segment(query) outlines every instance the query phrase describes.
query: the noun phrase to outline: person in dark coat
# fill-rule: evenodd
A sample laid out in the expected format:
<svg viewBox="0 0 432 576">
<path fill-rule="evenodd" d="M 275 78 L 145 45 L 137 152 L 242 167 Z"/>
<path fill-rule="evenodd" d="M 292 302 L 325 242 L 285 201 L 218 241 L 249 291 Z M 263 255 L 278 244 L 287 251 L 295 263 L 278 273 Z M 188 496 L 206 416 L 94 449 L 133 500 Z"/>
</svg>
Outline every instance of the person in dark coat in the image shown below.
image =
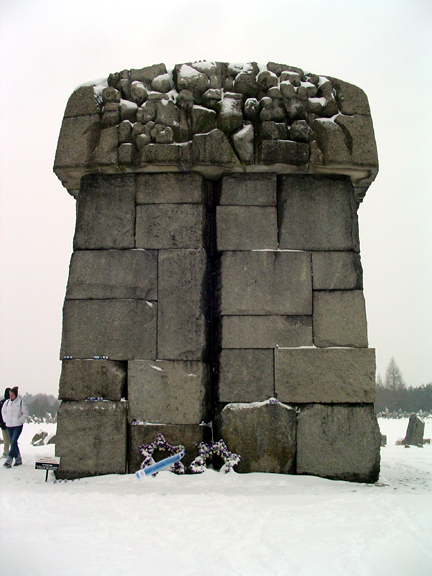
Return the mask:
<svg viewBox="0 0 432 576">
<path fill-rule="evenodd" d="M 4 402 L 9 399 L 9 394 L 10 388 L 6 388 L 4 394 L 4 398 L 0 402 L 0 428 L 2 432 L 3 442 L 3 453 L 2 458 L 7 458 L 10 446 L 10 440 L 6 425 L 2 417 L 1 412 Z"/>
</svg>

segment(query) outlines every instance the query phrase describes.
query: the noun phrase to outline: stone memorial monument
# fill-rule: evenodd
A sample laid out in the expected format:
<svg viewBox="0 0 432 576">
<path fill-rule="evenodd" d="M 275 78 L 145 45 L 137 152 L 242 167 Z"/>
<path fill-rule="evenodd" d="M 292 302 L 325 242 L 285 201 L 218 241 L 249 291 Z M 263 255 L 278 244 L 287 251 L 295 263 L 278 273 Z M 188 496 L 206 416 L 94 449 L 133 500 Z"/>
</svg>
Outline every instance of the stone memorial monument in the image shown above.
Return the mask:
<svg viewBox="0 0 432 576">
<path fill-rule="evenodd" d="M 171 71 L 161 64 L 110 74 L 105 83 L 86 83 L 75 90 L 67 102 L 53 169 L 77 203 L 75 236 L 63 312 L 57 450 L 61 459 L 60 478 L 137 471 L 142 460 L 138 447 L 162 433 L 169 442 L 186 446 L 185 466 L 196 457 L 198 442 L 224 439 L 229 449 L 242 457 L 237 470 L 319 475 L 328 478 L 372 482 L 379 478 L 380 434 L 374 412 L 375 384 L 375 351 L 368 346 L 359 241 L 357 209 L 379 168 L 368 98 L 360 88 L 341 80 L 309 73 L 295 67 L 270 62 L 266 65 L 199 61 L 175 66 Z"/>
</svg>

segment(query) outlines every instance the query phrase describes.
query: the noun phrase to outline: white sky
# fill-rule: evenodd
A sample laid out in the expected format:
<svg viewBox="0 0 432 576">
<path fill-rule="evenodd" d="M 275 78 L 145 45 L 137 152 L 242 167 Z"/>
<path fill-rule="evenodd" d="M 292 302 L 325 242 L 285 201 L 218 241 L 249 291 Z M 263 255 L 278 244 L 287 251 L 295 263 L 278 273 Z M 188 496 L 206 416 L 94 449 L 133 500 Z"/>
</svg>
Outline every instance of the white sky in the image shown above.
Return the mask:
<svg viewBox="0 0 432 576">
<path fill-rule="evenodd" d="M 431 326 L 432 242 L 432 185 L 429 173 L 432 163 L 432 2 L 428 0 L 277 0 L 260 3 L 233 0 L 148 2 L 132 0 L 122 3 L 105 0 L 0 0 L 0 387 L 19 385 L 22 392 L 57 394 L 60 363 L 58 359 L 61 333 L 61 313 L 71 252 L 76 205 L 51 170 L 64 109 L 71 92 L 78 85 L 116 71 L 164 62 L 168 66 L 193 60 L 283 62 L 315 73 L 337 77 L 362 87 L 370 99 L 381 170 L 359 210 L 361 246 L 369 329 L 369 346 L 377 348 L 377 370 L 382 376 L 393 355 L 409 386 L 432 382 Z"/>
</svg>

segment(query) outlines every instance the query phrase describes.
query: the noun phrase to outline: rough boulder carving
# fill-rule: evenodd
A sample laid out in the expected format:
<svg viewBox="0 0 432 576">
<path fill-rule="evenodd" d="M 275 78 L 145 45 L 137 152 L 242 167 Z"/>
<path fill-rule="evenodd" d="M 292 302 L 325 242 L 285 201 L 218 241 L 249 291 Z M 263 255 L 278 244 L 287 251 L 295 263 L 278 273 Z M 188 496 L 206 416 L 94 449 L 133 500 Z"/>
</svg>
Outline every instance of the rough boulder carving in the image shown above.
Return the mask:
<svg viewBox="0 0 432 576">
<path fill-rule="evenodd" d="M 372 122 L 367 97 L 361 89 L 335 78 L 305 72 L 299 68 L 270 62 L 265 66 L 253 62 L 242 65 L 217 62 L 201 61 L 176 65 L 171 71 L 162 64 L 110 74 L 106 82 L 88 84 L 80 87 L 72 94 L 66 109 L 55 162 L 55 172 L 73 194 L 77 194 L 81 175 L 97 169 L 102 172 L 139 171 L 155 164 L 165 168 L 199 169 L 210 177 L 218 176 L 227 171 L 263 171 L 277 164 L 279 172 L 317 174 L 329 173 L 349 175 L 354 185 L 357 199 L 361 201 L 367 187 L 376 176 L 378 163 Z"/>
</svg>

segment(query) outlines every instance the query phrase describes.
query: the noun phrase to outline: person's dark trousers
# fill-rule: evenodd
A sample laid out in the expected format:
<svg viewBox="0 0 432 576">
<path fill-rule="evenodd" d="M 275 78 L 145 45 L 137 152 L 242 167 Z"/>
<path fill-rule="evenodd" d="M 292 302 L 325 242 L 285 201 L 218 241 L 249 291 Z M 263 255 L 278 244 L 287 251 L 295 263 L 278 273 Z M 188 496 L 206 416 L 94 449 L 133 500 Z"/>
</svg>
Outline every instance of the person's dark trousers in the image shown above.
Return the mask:
<svg viewBox="0 0 432 576">
<path fill-rule="evenodd" d="M 6 427 L 10 438 L 10 449 L 8 454 L 9 458 L 13 458 L 20 459 L 21 455 L 18 446 L 18 439 L 23 429 L 23 425 L 13 427 Z"/>
</svg>

